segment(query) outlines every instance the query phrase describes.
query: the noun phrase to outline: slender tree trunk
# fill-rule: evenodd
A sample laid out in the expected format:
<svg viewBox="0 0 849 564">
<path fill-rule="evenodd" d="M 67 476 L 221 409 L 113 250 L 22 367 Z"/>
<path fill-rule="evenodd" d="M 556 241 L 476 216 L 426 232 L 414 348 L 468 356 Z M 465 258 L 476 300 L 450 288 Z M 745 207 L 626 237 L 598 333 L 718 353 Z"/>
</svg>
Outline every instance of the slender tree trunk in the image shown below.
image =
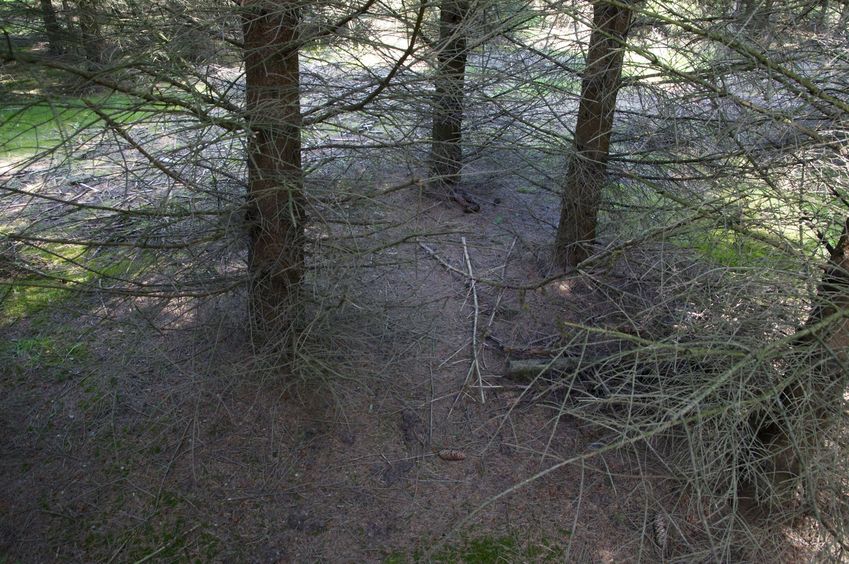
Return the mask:
<svg viewBox="0 0 849 564">
<path fill-rule="evenodd" d="M 555 262 L 562 267 L 576 266 L 590 255 L 596 235 L 597 218 L 601 192 L 606 180 L 610 141 L 617 95 L 620 84 L 625 45 L 632 17 L 632 10 L 621 3 L 611 3 L 602 0 L 594 3 L 593 29 L 583 79 L 573 149 L 563 192 L 561 213 L 555 245 Z"/>
<path fill-rule="evenodd" d="M 75 11 L 70 5 L 68 0 L 62 0 L 62 8 L 60 16 L 64 23 L 67 31 L 67 37 L 70 41 L 78 35 L 73 16 Z"/>
<path fill-rule="evenodd" d="M 60 55 L 65 53 L 65 46 L 64 35 L 58 21 L 57 14 L 51 0 L 40 0 L 41 13 L 48 41 L 48 53 L 55 56 Z"/>
<path fill-rule="evenodd" d="M 817 18 L 816 31 L 822 31 L 826 29 L 829 9 L 829 4 L 828 0 L 820 0 L 820 10 Z"/>
<path fill-rule="evenodd" d="M 79 0 L 77 3 L 79 11 L 79 19 L 80 39 L 82 43 L 85 58 L 90 70 L 95 70 L 100 69 L 104 61 L 105 47 L 105 41 L 103 37 L 100 22 L 99 8 L 96 0 Z"/>
<path fill-rule="evenodd" d="M 774 0 L 737 0 L 735 11 L 737 20 L 742 27 L 749 30 L 749 35 L 755 35 L 769 31 L 770 20 L 773 9 Z"/>
<path fill-rule="evenodd" d="M 849 0 L 843 0 L 839 20 L 837 24 L 834 29 L 836 33 L 841 33 L 845 35 L 849 35 Z"/>
<path fill-rule="evenodd" d="M 279 345 L 283 354 L 291 349 L 300 320 L 300 288 L 304 271 L 304 221 L 305 217 L 301 160 L 299 76 L 298 48 L 296 44 L 300 2 L 283 0 L 246 0 L 243 4 L 243 28 L 245 48 L 246 92 L 247 113 L 250 120 L 251 136 L 248 147 L 247 227 L 250 239 L 249 268 L 252 279 L 250 291 L 250 314 L 264 344 Z"/>
<path fill-rule="evenodd" d="M 467 56 L 467 43 L 465 27 L 471 4 L 466 0 L 443 0 L 440 9 L 440 39 L 435 84 L 435 90 L 432 122 L 431 185 L 438 193 L 447 193 L 449 197 L 463 205 L 466 211 L 479 211 L 479 206 L 464 191 L 457 187 L 461 178 L 462 158 L 462 124 L 464 109 L 464 79 Z"/>
</svg>

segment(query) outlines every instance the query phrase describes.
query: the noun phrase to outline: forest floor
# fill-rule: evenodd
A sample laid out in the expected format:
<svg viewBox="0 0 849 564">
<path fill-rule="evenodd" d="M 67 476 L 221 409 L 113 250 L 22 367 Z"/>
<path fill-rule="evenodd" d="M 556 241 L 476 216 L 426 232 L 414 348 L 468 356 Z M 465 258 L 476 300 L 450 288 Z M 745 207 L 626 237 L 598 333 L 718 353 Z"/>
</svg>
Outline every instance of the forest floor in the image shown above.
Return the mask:
<svg viewBox="0 0 849 564">
<path fill-rule="evenodd" d="M 564 341 L 564 322 L 614 325 L 651 301 L 650 284 L 637 276 L 557 279 L 525 292 L 469 281 L 470 266 L 475 277 L 520 285 L 551 275 L 548 260 L 558 200 L 547 192 L 520 189 L 492 180 L 465 186 L 483 208 L 477 215 L 422 195 L 415 185 L 389 195 L 381 217 L 421 235 L 408 244 L 389 247 L 370 256 L 359 277 L 339 284 L 344 296 L 313 333 L 300 379 L 269 368 L 253 357 L 239 296 L 202 303 L 52 294 L 39 308 L 31 304 L 2 326 L 3 373 L 0 409 L 0 562 L 181 561 L 185 559 L 234 562 L 385 561 L 494 562 L 498 561 L 651 562 L 692 552 L 699 519 L 687 514 L 686 495 L 648 449 L 603 450 L 611 431 L 564 416 L 561 407 L 572 398 L 540 380 L 530 385 L 505 378 L 506 358 L 552 348 Z"/>
<path fill-rule="evenodd" d="M 347 304 L 328 316 L 317 340 L 313 378 L 295 379 L 260 366 L 252 356 L 238 297 L 201 305 L 144 299 L 114 300 L 59 294 L 3 326 L 4 376 L 0 415 L 0 551 L 7 561 L 175 561 L 185 559 L 264 562 L 421 560 L 487 562 L 506 560 L 614 562 L 660 560 L 663 552 L 656 542 L 654 523 L 681 505 L 658 468 L 633 453 L 607 452 L 532 478 L 564 460 L 604 445 L 605 431 L 564 417 L 550 395 L 504 377 L 507 350 L 545 349 L 560 341 L 560 321 L 596 321 L 619 308 L 605 295 L 578 280 L 559 280 L 525 293 L 477 283 L 473 293 L 466 271 L 470 264 L 476 277 L 521 284 L 546 277 L 549 230 L 534 214 L 556 219 L 556 198 L 542 192 L 517 192 L 509 186 L 467 186 L 483 206 L 480 214 L 464 214 L 460 208 L 430 199 L 413 187 L 393 194 L 386 207 L 413 232 L 447 233 L 379 252 L 360 280 L 352 282 Z"/>
<path fill-rule="evenodd" d="M 463 561 L 656 562 L 695 554 L 713 560 L 686 491 L 650 448 L 604 449 L 617 431 L 565 416 L 563 405 L 576 400 L 550 380 L 516 381 L 506 377 L 507 358 L 536 357 L 569 341 L 568 322 L 619 328 L 637 319 L 648 332 L 679 304 L 658 304 L 653 275 L 689 277 L 693 257 L 667 246 L 661 261 L 654 249 L 636 250 L 605 271 L 555 279 L 524 291 L 505 287 L 532 284 L 553 274 L 549 260 L 559 208 L 557 195 L 498 177 L 505 165 L 481 160 L 465 170 L 465 188 L 482 206 L 476 215 L 425 195 L 414 185 L 393 192 L 362 214 L 398 228 L 368 239 L 376 247 L 406 238 L 407 243 L 361 255 L 361 264 L 339 276 L 310 280 L 323 314 L 307 339 L 297 378 L 256 359 L 246 328 L 244 295 L 205 300 L 163 300 L 41 290 L 3 296 L 0 347 L 0 562 L 121 562 L 166 561 L 278 562 L 344 561 L 349 562 Z M 504 283 L 471 285 L 471 277 Z M 789 544 L 781 560 L 793 560 Z"/>
</svg>

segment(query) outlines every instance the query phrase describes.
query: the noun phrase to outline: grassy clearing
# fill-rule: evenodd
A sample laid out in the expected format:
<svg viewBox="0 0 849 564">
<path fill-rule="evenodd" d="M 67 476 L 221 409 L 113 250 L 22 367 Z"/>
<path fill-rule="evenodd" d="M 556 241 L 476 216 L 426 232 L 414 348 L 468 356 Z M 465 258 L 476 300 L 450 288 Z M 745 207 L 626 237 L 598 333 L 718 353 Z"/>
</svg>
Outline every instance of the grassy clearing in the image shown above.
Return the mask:
<svg viewBox="0 0 849 564">
<path fill-rule="evenodd" d="M 787 257 L 780 253 L 773 247 L 759 241 L 751 239 L 732 230 L 722 229 L 708 229 L 685 238 L 681 244 L 694 249 L 707 259 L 719 265 L 729 267 L 740 267 L 762 265 L 778 265 L 783 262 L 787 262 Z"/>
<path fill-rule="evenodd" d="M 613 233 L 624 238 L 636 237 L 661 225 L 671 225 L 689 215 L 698 214 L 700 208 L 705 210 L 704 217 L 681 229 L 667 241 L 681 248 L 695 251 L 703 258 L 719 266 L 730 267 L 763 267 L 785 269 L 797 269 L 801 262 L 813 259 L 826 260 L 826 253 L 813 225 L 821 229 L 827 241 L 835 242 L 840 234 L 841 224 L 830 220 L 835 202 L 826 194 L 808 193 L 799 201 L 794 193 L 774 194 L 756 183 L 742 182 L 720 191 L 707 191 L 700 195 L 675 198 L 650 188 L 636 188 L 621 183 L 607 187 L 599 219 L 601 231 Z"/>
<path fill-rule="evenodd" d="M 57 381 L 63 381 L 78 374 L 74 367 L 85 361 L 89 356 L 89 350 L 85 342 L 77 341 L 72 335 L 59 333 L 52 335 L 43 335 L 14 339 L 0 345 L 0 358 L 4 358 L 13 374 L 20 374 L 35 371 L 48 376 Z"/>
<path fill-rule="evenodd" d="M 86 107 L 87 103 L 95 104 L 118 123 L 128 124 L 140 121 L 160 110 L 141 106 L 135 99 L 122 94 L 111 94 L 106 96 L 95 97 L 66 98 L 55 100 L 41 100 L 27 104 L 11 105 L 0 109 L 0 157 L 17 157 L 31 155 L 43 150 L 53 149 L 85 132 L 102 126 L 102 121 L 98 115 Z"/>
<path fill-rule="evenodd" d="M 33 282 L 33 285 L 15 285 L 7 287 L 0 306 L 0 326 L 9 324 L 17 320 L 37 314 L 66 299 L 70 293 L 65 289 L 42 285 Z"/>
<path fill-rule="evenodd" d="M 79 295 L 71 291 L 71 284 L 33 274 L 22 278 L 5 281 L 0 280 L 0 329 L 13 327 L 17 323 L 25 320 L 27 329 L 25 333 L 12 332 L 0 346 L 0 358 L 13 374 L 26 380 L 36 373 L 40 382 L 48 380 L 61 382 L 80 374 L 80 366 L 86 363 L 90 356 L 90 351 L 84 335 L 63 317 L 55 315 L 78 301 Z M 69 277 L 69 281 L 89 282 L 94 280 L 94 276 L 80 268 L 71 269 L 62 257 L 80 256 L 82 247 L 74 245 L 54 245 L 52 249 L 33 249 L 20 253 L 28 263 L 35 261 L 46 270 L 53 269 Z"/>
<path fill-rule="evenodd" d="M 829 224 L 823 229 L 826 239 L 835 242 L 840 235 L 840 225 L 835 222 L 828 223 L 831 203 L 826 195 L 811 193 L 806 195 L 803 201 L 794 201 L 791 194 L 769 194 L 756 185 L 735 186 L 730 194 L 722 198 L 726 203 L 720 212 L 721 226 L 705 226 L 701 231 L 690 236 L 688 241 L 690 245 L 709 259 L 721 265 L 730 267 L 749 266 L 770 266 L 780 268 L 795 268 L 804 257 L 817 257 L 825 261 L 826 256 L 823 246 L 816 233 L 803 217 L 816 219 L 818 225 Z"/>
<path fill-rule="evenodd" d="M 42 265 L 40 269 L 46 276 L 32 274 L 6 282 L 0 281 L 0 326 L 8 325 L 18 320 L 35 316 L 73 298 L 75 290 L 102 280 L 131 278 L 138 275 L 154 264 L 155 258 L 151 252 L 138 252 L 133 257 L 105 254 L 89 258 L 87 247 L 73 244 L 42 244 L 42 247 L 25 247 L 21 252 L 21 260 L 26 263 Z"/>
<path fill-rule="evenodd" d="M 0 327 L 8 325 L 20 319 L 33 317 L 65 300 L 69 297 L 68 289 L 60 286 L 61 282 L 33 273 L 13 276 L 6 280 L 0 279 Z M 25 264 L 29 267 L 37 266 L 39 271 L 53 270 L 67 274 L 70 281 L 83 280 L 83 275 L 68 271 L 66 259 L 80 255 L 85 249 L 72 245 L 52 245 L 51 248 L 40 249 L 31 247 L 26 247 L 20 250 L 18 256 L 8 258 L 14 268 L 16 263 Z"/>
</svg>

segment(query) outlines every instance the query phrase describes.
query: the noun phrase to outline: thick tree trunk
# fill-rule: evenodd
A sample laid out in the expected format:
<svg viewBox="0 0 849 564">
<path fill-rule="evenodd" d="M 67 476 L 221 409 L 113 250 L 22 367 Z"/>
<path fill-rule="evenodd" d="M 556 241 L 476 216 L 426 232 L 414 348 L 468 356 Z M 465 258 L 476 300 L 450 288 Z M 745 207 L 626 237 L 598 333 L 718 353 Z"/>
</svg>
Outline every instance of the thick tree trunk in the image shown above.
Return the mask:
<svg viewBox="0 0 849 564">
<path fill-rule="evenodd" d="M 64 54 L 66 50 L 65 46 L 64 35 L 58 21 L 57 14 L 51 0 L 40 0 L 41 13 L 48 41 L 48 53 L 53 56 Z"/>
<path fill-rule="evenodd" d="M 247 113 L 250 121 L 251 133 L 248 149 L 247 227 L 250 239 L 249 268 L 252 279 L 250 291 L 250 309 L 252 321 L 261 340 L 285 353 L 291 349 L 300 320 L 300 288 L 304 271 L 304 221 L 305 217 L 301 161 L 299 75 L 298 49 L 296 43 L 299 18 L 299 1 L 247 0 L 243 4 L 243 27 L 245 51 Z"/>
<path fill-rule="evenodd" d="M 457 186 L 461 178 L 462 158 L 462 136 L 461 132 L 464 109 L 464 83 L 467 54 L 466 25 L 471 3 L 465 0 L 443 0 L 440 9 L 440 38 L 435 83 L 435 90 L 432 123 L 431 179 L 430 185 L 438 193 L 444 193 L 462 205 L 468 211 L 478 211 L 480 207 Z"/>
<path fill-rule="evenodd" d="M 632 10 L 620 3 L 597 1 L 594 5 L 593 29 L 584 74 L 573 148 L 565 184 L 555 249 L 555 261 L 562 267 L 574 267 L 589 256 L 596 236 L 597 217 L 601 192 L 606 180 L 610 141 L 617 95 L 620 84 L 625 45 L 632 17 Z"/>
</svg>

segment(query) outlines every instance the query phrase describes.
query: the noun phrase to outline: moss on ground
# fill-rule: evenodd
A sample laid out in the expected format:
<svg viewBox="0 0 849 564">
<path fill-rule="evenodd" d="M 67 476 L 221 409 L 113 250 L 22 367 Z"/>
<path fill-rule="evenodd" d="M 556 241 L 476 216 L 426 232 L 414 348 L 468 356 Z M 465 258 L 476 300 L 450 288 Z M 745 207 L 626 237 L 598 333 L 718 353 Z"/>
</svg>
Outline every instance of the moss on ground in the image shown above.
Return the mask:
<svg viewBox="0 0 849 564">
<path fill-rule="evenodd" d="M 521 561 L 552 562 L 561 560 L 566 550 L 556 543 L 545 541 L 534 543 L 527 543 L 514 536 L 495 536 L 486 535 L 478 537 L 468 537 L 456 544 L 446 545 L 433 554 L 425 554 L 421 548 L 417 548 L 410 556 L 397 550 L 384 558 L 384 564 L 399 564 L 411 562 L 437 562 L 447 564 L 491 564 Z"/>
</svg>

